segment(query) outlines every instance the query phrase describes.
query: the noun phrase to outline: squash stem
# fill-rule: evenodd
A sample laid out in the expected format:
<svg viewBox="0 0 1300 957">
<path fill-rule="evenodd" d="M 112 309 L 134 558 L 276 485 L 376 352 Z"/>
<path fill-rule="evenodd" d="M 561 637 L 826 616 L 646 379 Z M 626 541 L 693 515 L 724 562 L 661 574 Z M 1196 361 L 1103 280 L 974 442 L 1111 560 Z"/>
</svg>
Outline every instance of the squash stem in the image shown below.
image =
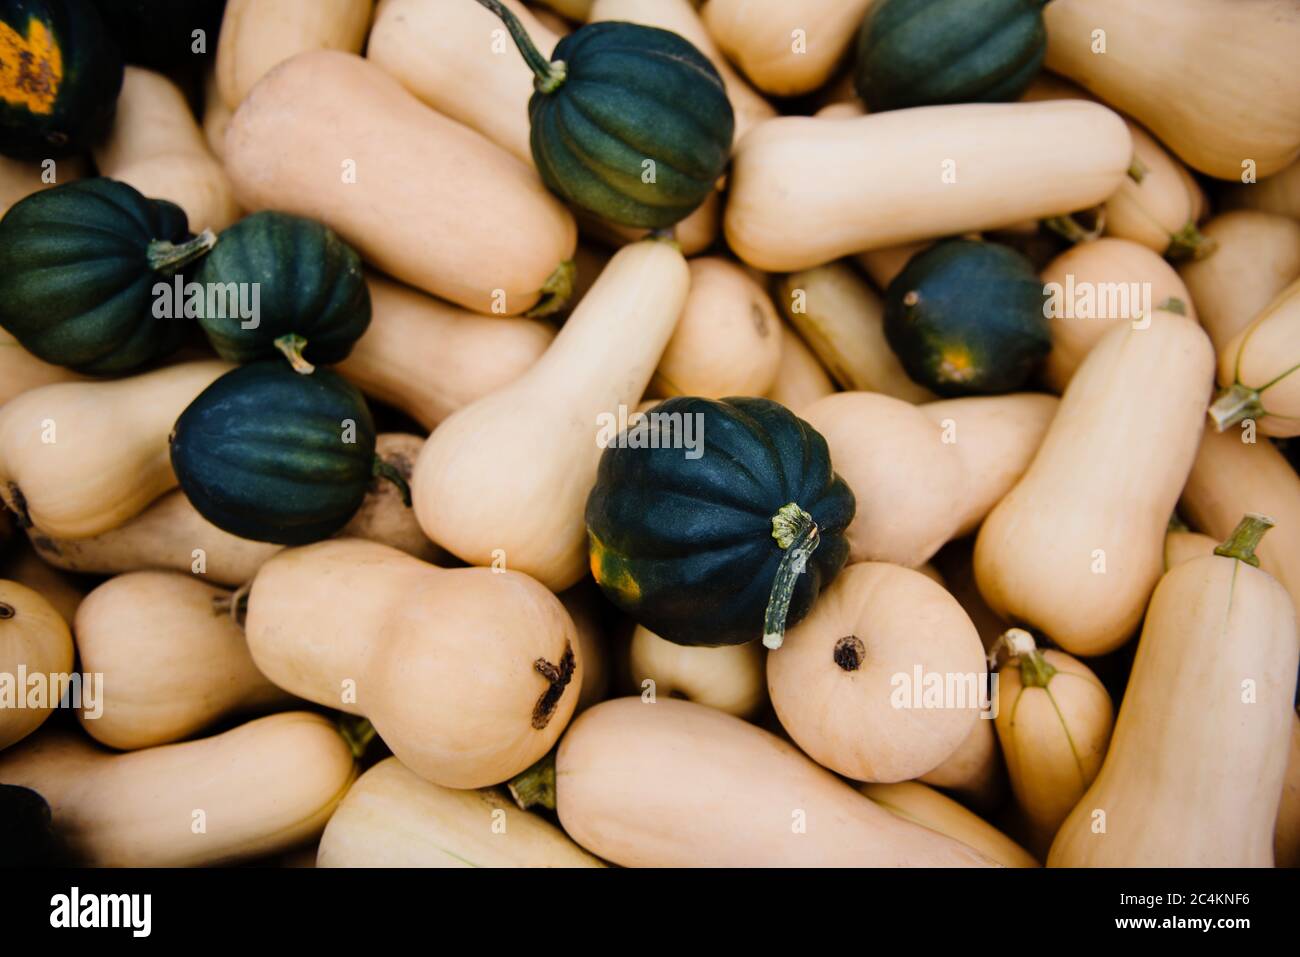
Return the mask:
<svg viewBox="0 0 1300 957">
<path fill-rule="evenodd" d="M 217 235 L 210 229 L 206 229 L 191 240 L 178 244 L 163 240 L 152 240 L 146 251 L 147 262 L 151 270 L 168 275 L 173 274 L 185 266 L 203 257 L 214 247 L 217 241 Z"/>
<path fill-rule="evenodd" d="M 1209 407 L 1208 412 L 1218 432 L 1222 433 L 1232 426 L 1246 419 L 1255 419 L 1265 414 L 1260 394 L 1257 390 L 1252 389 L 1236 382 L 1233 386 L 1221 393 Z"/>
<path fill-rule="evenodd" d="M 988 654 L 990 669 L 995 671 L 999 666 L 999 654 L 1004 649 L 1009 652 L 1009 658 L 1017 660 L 1023 687 L 1046 688 L 1057 671 L 1045 658 L 1039 649 L 1031 633 L 1021 628 L 1010 628 L 999 636 L 990 648 Z"/>
<path fill-rule="evenodd" d="M 1044 226 L 1074 244 L 1091 241 L 1100 237 L 1104 231 L 1105 221 L 1105 212 L 1104 207 L 1097 207 L 1091 211 L 1095 224 L 1090 228 L 1085 226 L 1076 218 L 1077 214 L 1070 214 L 1047 218 L 1042 221 Z"/>
<path fill-rule="evenodd" d="M 365 757 L 370 746 L 377 736 L 377 731 L 369 720 L 359 716 L 346 714 L 340 716 L 336 724 L 337 730 L 348 744 L 355 760 L 361 760 Z"/>
<path fill-rule="evenodd" d="M 401 495 L 404 505 L 410 509 L 412 502 L 410 487 L 404 476 L 392 465 L 376 454 L 372 463 L 372 475 L 377 478 L 382 478 L 390 482 L 397 487 Z"/>
<path fill-rule="evenodd" d="M 1136 183 L 1141 184 L 1149 170 L 1140 158 L 1135 154 L 1127 171 L 1127 175 Z"/>
<path fill-rule="evenodd" d="M 539 805 L 550 810 L 556 810 L 556 776 L 555 753 L 553 749 L 527 769 L 509 781 L 507 787 L 518 806 L 525 811 Z"/>
<path fill-rule="evenodd" d="M 303 351 L 307 344 L 307 339 L 295 333 L 289 333 L 274 340 L 274 345 L 288 360 L 293 369 L 300 374 L 312 374 L 315 370 L 315 366 L 304 358 Z"/>
<path fill-rule="evenodd" d="M 543 318 L 558 312 L 567 304 L 573 293 L 576 284 L 577 268 L 574 260 L 565 260 L 559 264 L 541 288 L 541 298 L 525 315 L 529 318 Z"/>
<path fill-rule="evenodd" d="M 808 560 L 820 543 L 818 527 L 810 514 L 792 502 L 781 507 L 772 519 L 773 537 L 784 552 L 774 578 L 765 614 L 763 644 L 770 649 L 779 649 L 783 643 L 789 607 L 799 575 L 805 571 Z"/>
<path fill-rule="evenodd" d="M 502 20 L 526 63 L 536 76 L 535 89 L 544 94 L 550 94 L 560 87 L 567 77 L 567 68 L 563 61 L 549 61 L 535 46 L 523 25 L 515 15 L 498 0 L 477 0 L 481 5 Z"/>
<path fill-rule="evenodd" d="M 1166 257 L 1174 261 L 1196 260 L 1204 259 L 1217 249 L 1217 241 L 1202 234 L 1193 222 L 1188 222 L 1183 228 L 1171 235 L 1170 243 L 1165 252 Z"/>
<path fill-rule="evenodd" d="M 1259 513 L 1247 513 L 1225 542 L 1216 548 L 1214 554 L 1220 556 L 1233 558 L 1258 568 L 1260 563 L 1254 551 L 1265 533 L 1276 524 L 1272 519 Z"/>
</svg>

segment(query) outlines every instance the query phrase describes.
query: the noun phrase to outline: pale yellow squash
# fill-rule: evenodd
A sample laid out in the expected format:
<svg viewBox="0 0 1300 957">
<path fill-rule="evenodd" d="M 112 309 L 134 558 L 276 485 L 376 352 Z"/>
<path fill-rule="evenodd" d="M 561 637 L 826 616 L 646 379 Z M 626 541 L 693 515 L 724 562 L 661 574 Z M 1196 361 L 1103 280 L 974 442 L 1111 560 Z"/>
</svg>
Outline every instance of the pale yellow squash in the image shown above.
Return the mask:
<svg viewBox="0 0 1300 957">
<path fill-rule="evenodd" d="M 85 579 L 69 575 L 42 560 L 29 542 L 19 542 L 8 546 L 0 560 L 0 578 L 14 581 L 40 594 L 59 614 L 71 629 L 78 608 L 90 586 Z M 11 514 L 6 510 L 0 510 L 0 524 Z"/>
<path fill-rule="evenodd" d="M 83 377 L 66 368 L 45 362 L 32 355 L 15 340 L 7 331 L 0 329 L 0 407 L 27 390 L 55 383 L 64 382 L 85 381 Z"/>
<path fill-rule="evenodd" d="M 1221 350 L 1219 356 L 1218 381 L 1223 391 L 1210 407 L 1210 416 L 1217 430 L 1229 429 L 1246 419 L 1254 421 L 1262 435 L 1288 437 L 1300 435 L 1300 279 L 1296 279 L 1276 296 L 1258 315 Z"/>
<path fill-rule="evenodd" d="M 645 700 L 668 698 L 688 700 L 744 718 L 752 718 L 767 702 L 763 647 L 757 641 L 742 645 L 704 646 L 689 646 L 672 643 L 638 625 L 632 636 L 628 654 L 629 678 Z"/>
<path fill-rule="evenodd" d="M 860 785 L 858 790 L 877 804 L 899 817 L 951 837 L 973 848 L 1004 867 L 1038 867 L 1039 863 L 1030 853 L 985 820 L 936 790 L 917 782 L 897 782 L 893 783 L 871 783 Z"/>
<path fill-rule="evenodd" d="M 1254 182 L 1241 182 L 1224 191 L 1222 198 L 1226 206 L 1233 208 L 1249 208 L 1300 219 L 1300 161 L 1296 161 L 1277 173 Z"/>
<path fill-rule="evenodd" d="M 788 323 L 781 321 L 779 325 L 781 341 L 781 358 L 772 387 L 768 390 L 767 397 L 783 405 L 797 414 L 812 403 L 836 391 L 835 384 L 817 357 Z"/>
<path fill-rule="evenodd" d="M 72 670 L 74 659 L 73 639 L 66 622 L 60 614 L 41 594 L 15 581 L 0 580 L 0 752 L 26 737 L 42 725 L 59 702 L 59 687 Z M 11 783 L 0 775 L 0 781 Z"/>
<path fill-rule="evenodd" d="M 203 108 L 201 123 L 204 136 L 212 155 L 224 162 L 225 144 L 225 135 L 234 111 L 227 106 L 219 91 L 215 68 L 208 71 L 204 78 L 203 99 Z"/>
<path fill-rule="evenodd" d="M 882 248 L 862 253 L 855 258 L 880 290 L 885 291 L 893 280 L 905 267 L 911 258 L 931 245 L 929 240 Z"/>
<path fill-rule="evenodd" d="M 1127 121 L 1134 148 L 1134 166 L 1139 178 L 1126 177 L 1112 196 L 1103 205 L 1105 234 L 1135 241 L 1170 259 L 1205 259 L 1214 253 L 1215 245 L 1196 228 L 1201 202 L 1197 186 L 1178 161 L 1172 157 L 1137 123 Z"/>
</svg>

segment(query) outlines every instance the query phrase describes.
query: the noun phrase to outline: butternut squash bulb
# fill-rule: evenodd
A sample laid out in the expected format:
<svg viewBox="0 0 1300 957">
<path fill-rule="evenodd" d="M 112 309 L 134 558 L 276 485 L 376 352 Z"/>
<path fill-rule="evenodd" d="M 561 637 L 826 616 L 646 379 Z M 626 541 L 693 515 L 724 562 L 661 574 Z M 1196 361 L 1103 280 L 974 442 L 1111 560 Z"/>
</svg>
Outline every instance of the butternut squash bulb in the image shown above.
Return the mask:
<svg viewBox="0 0 1300 957">
<path fill-rule="evenodd" d="M 1211 406 L 1209 414 L 1217 430 L 1224 431 L 1247 419 L 1255 421 L 1261 434 L 1282 437 L 1300 436 L 1300 278 L 1285 289 L 1244 329 L 1225 346 L 1219 357 L 1218 382 L 1224 390 Z"/>
<path fill-rule="evenodd" d="M 58 704 L 58 691 L 51 697 L 52 683 L 68 676 L 73 667 L 74 653 L 71 634 L 65 621 L 50 603 L 39 593 L 14 581 L 0 580 L 0 751 L 21 740 L 41 726 Z"/>
</svg>

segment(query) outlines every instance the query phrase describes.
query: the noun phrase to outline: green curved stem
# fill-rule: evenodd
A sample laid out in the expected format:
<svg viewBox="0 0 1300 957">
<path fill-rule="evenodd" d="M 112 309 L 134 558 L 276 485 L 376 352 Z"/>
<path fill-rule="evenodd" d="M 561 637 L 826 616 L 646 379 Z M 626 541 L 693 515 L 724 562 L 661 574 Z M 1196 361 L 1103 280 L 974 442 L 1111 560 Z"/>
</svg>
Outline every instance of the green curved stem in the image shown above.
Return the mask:
<svg viewBox="0 0 1300 957">
<path fill-rule="evenodd" d="M 550 810 L 556 810 L 556 778 L 555 751 L 552 750 L 523 772 L 509 781 L 507 787 L 516 803 L 523 811 L 539 805 Z"/>
<path fill-rule="evenodd" d="M 1105 212 L 1104 207 L 1097 207 L 1092 211 L 1095 221 L 1093 227 L 1089 228 L 1082 225 L 1076 218 L 1077 213 L 1047 218 L 1042 221 L 1044 226 L 1061 236 L 1070 242 L 1075 244 L 1094 240 L 1100 237 L 1104 231 L 1105 219 Z"/>
<path fill-rule="evenodd" d="M 377 736 L 377 731 L 369 720 L 359 716 L 351 715 L 341 715 L 338 719 L 336 725 L 338 732 L 348 744 L 355 760 L 361 760 L 365 757 L 370 746 Z"/>
<path fill-rule="evenodd" d="M 1171 313 L 1182 316 L 1187 316 L 1187 311 L 1186 304 L 1182 299 L 1171 296 L 1154 306 L 1155 311 L 1162 311 Z"/>
<path fill-rule="evenodd" d="M 205 255 L 216 245 L 217 235 L 210 229 L 206 229 L 191 240 L 178 244 L 163 240 L 154 240 L 150 242 L 146 252 L 147 261 L 151 270 L 165 274 L 173 274 L 180 269 Z"/>
<path fill-rule="evenodd" d="M 382 478 L 390 482 L 398 488 L 405 506 L 410 508 L 412 504 L 411 491 L 408 483 L 404 476 L 393 466 L 376 454 L 372 464 L 372 476 Z"/>
<path fill-rule="evenodd" d="M 1247 513 L 1228 538 L 1215 549 L 1214 555 L 1233 558 L 1258 568 L 1260 563 L 1254 551 L 1265 533 L 1276 524 L 1271 518 L 1257 513 Z"/>
<path fill-rule="evenodd" d="M 315 366 L 304 358 L 303 351 L 307 344 L 307 339 L 295 333 L 289 333 L 274 340 L 274 345 L 287 359 L 295 371 L 301 374 L 312 374 L 315 370 Z"/>
<path fill-rule="evenodd" d="M 818 527 L 808 512 L 792 502 L 782 506 L 772 518 L 773 536 L 779 546 L 785 551 L 774 578 L 765 614 L 763 644 L 770 649 L 779 649 L 783 643 L 789 607 L 798 577 L 806 568 L 808 560 L 820 543 Z"/>
<path fill-rule="evenodd" d="M 1127 175 L 1136 183 L 1140 184 L 1144 179 L 1146 175 L 1149 171 L 1148 168 L 1138 156 L 1134 154 L 1130 165 L 1127 171 Z"/>
<path fill-rule="evenodd" d="M 536 48 L 523 25 L 515 15 L 498 0 L 477 0 L 478 3 L 502 20 L 512 37 L 524 60 L 536 77 L 535 86 L 538 91 L 544 94 L 552 93 L 562 85 L 567 77 L 567 70 L 564 61 L 550 61 Z"/>
<path fill-rule="evenodd" d="M 1171 235 L 1170 242 L 1164 255 L 1171 260 L 1202 260 L 1215 251 L 1218 245 L 1217 240 L 1204 236 L 1199 230 L 1194 222 L 1188 222 L 1183 228 Z"/>
<path fill-rule="evenodd" d="M 541 288 L 541 299 L 524 315 L 529 318 L 544 318 L 561 310 L 568 302 L 572 295 L 576 285 L 577 267 L 574 260 L 565 260 L 559 264 Z"/>
<path fill-rule="evenodd" d="M 1245 386 L 1240 383 L 1236 383 L 1222 393 L 1209 407 L 1208 411 L 1217 431 L 1221 433 L 1233 425 L 1247 419 L 1256 419 L 1265 415 L 1260 392 Z"/>
</svg>

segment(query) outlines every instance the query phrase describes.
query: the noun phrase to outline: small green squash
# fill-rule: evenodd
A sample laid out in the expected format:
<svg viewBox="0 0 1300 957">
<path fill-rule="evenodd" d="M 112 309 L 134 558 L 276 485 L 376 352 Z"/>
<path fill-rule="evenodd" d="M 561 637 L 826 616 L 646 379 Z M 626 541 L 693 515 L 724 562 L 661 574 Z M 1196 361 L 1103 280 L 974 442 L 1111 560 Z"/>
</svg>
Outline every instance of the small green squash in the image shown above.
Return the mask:
<svg viewBox="0 0 1300 957">
<path fill-rule="evenodd" d="M 856 512 L 853 492 L 833 471 L 825 438 L 782 406 L 768 399 L 674 397 L 657 406 L 605 448 L 586 510 L 592 573 L 608 598 L 645 628 L 666 639 L 682 645 L 736 645 L 761 637 L 767 647 L 780 647 L 784 630 L 807 615 L 821 588 L 833 581 L 849 556 L 844 532 Z"/>
<path fill-rule="evenodd" d="M 244 365 L 220 377 L 192 402 L 178 419 L 170 438 L 170 457 L 180 486 L 197 511 L 214 525 L 241 538 L 287 545 L 304 545 L 325 539 L 342 529 L 360 507 L 373 477 L 384 476 L 399 486 L 409 507 L 409 490 L 401 476 L 375 453 L 376 433 L 371 414 L 360 392 L 343 378 L 324 368 L 304 377 L 277 359 Z"/>
<path fill-rule="evenodd" d="M 123 58 L 91 0 L 0 0 L 0 154 L 20 159 L 39 160 L 84 152 L 105 134 L 111 125 L 124 74 Z"/>
<path fill-rule="evenodd" d="M 973 102 L 1007 102 L 1017 100 L 1038 73 L 1045 58 L 1047 35 L 1041 10 L 1047 0 L 877 0 L 868 13 L 859 32 L 854 79 L 856 90 L 872 113 L 919 106 Z"/>
<path fill-rule="evenodd" d="M 1051 338 L 1044 310 L 1046 297 L 1042 283 L 1028 259 L 1008 247 L 979 240 L 959 239 L 942 241 L 914 256 L 889 286 L 885 298 L 885 337 L 911 379 L 945 397 L 1009 393 L 1023 388 L 1050 350 Z"/>
<path fill-rule="evenodd" d="M 116 39 L 128 62 L 159 70 L 197 66 L 207 62 L 215 53 L 226 0 L 93 0 L 112 35 Z"/>
<path fill-rule="evenodd" d="M 53 828 L 51 809 L 43 797 L 34 790 L 14 785 L 0 784 L 0 869 L 43 867 L 61 863 L 60 846 Z"/>
<path fill-rule="evenodd" d="M 226 296 L 207 297 L 199 321 L 217 353 L 228 361 L 243 363 L 284 353 L 296 370 L 310 374 L 314 363 L 331 364 L 344 360 L 371 323 L 371 302 L 359 255 L 329 228 L 312 220 L 275 211 L 262 211 L 246 217 L 221 233 L 217 247 L 200 263 L 194 279 L 206 288 L 218 286 L 247 289 L 246 300 L 256 291 L 257 316 L 246 324 Z"/>
<path fill-rule="evenodd" d="M 615 20 L 584 25 L 559 41 L 549 63 L 534 46 L 518 19 L 496 0 L 478 1 L 504 20 L 524 58 L 537 77 L 529 106 L 532 155 L 546 186 L 571 204 L 616 224 L 655 229 L 669 228 L 696 210 L 713 190 L 729 159 L 736 121 L 721 78 L 710 60 L 677 33 Z"/>
<path fill-rule="evenodd" d="M 217 238 L 208 230 L 196 238 L 189 234 L 185 212 L 171 202 L 147 199 L 129 185 L 105 178 L 91 178 L 57 186 L 31 195 L 14 205 L 0 221 L 0 325 L 38 358 L 88 374 L 113 375 L 131 372 L 176 350 L 191 327 L 183 315 L 161 319 L 154 314 L 162 303 L 154 287 L 173 275 L 212 248 Z"/>
</svg>

